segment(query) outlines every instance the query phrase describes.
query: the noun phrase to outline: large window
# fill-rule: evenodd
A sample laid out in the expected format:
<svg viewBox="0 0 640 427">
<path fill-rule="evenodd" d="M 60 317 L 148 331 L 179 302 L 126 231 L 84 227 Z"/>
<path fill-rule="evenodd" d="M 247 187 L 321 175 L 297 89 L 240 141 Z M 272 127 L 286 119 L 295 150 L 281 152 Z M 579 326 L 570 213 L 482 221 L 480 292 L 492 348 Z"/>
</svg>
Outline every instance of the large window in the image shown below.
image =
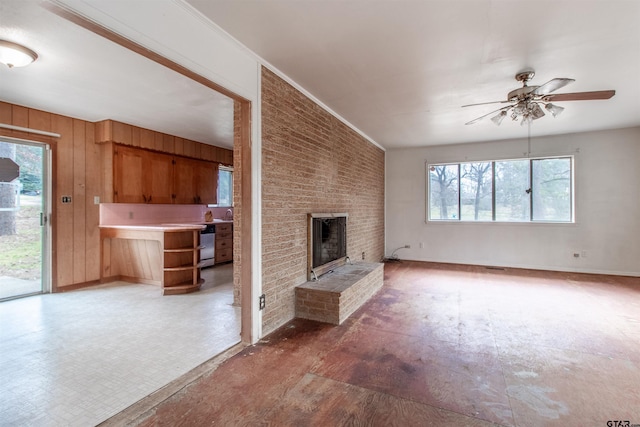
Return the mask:
<svg viewBox="0 0 640 427">
<path fill-rule="evenodd" d="M 427 165 L 428 195 L 428 221 L 457 221 L 538 222 L 573 222 L 573 157 L 558 157 L 554 158 L 520 159 L 512 160 L 439 164 Z"/>
</svg>

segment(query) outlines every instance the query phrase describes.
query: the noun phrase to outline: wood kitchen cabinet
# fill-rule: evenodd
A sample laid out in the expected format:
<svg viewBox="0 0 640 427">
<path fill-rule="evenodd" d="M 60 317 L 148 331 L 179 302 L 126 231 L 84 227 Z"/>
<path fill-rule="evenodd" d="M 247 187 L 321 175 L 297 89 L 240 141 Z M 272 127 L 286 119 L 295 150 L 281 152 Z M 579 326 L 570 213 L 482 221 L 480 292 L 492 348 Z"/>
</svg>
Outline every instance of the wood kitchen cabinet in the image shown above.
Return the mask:
<svg viewBox="0 0 640 427">
<path fill-rule="evenodd" d="M 196 164 L 194 165 L 195 175 L 195 184 L 196 192 L 195 192 L 197 199 L 196 203 L 201 204 L 217 204 L 218 173 L 219 165 L 218 163 L 195 160 Z"/>
<path fill-rule="evenodd" d="M 215 264 L 228 262 L 233 260 L 233 223 L 220 223 L 216 225 L 215 250 Z"/>
<path fill-rule="evenodd" d="M 128 147 L 116 147 L 113 153 L 113 193 L 115 202 L 124 203 L 145 203 L 145 190 L 143 182 L 145 175 L 144 162 L 145 164 L 144 153 L 140 150 L 132 149 Z"/>
<path fill-rule="evenodd" d="M 115 144 L 113 155 L 113 175 L 114 203 L 195 204 L 215 204 L 217 200 L 218 163 L 194 159 Z"/>
<path fill-rule="evenodd" d="M 168 204 L 173 203 L 172 198 L 172 187 L 175 176 L 175 171 L 171 156 L 160 153 L 150 152 L 146 152 L 145 157 L 145 162 L 146 168 L 143 183 L 143 189 L 146 195 L 143 202 L 147 203 Z"/>
<path fill-rule="evenodd" d="M 196 203 L 195 173 L 194 166 L 194 160 L 186 158 L 180 158 L 175 160 L 174 169 L 175 173 L 173 187 L 173 203 L 182 204 L 189 204 Z"/>
</svg>

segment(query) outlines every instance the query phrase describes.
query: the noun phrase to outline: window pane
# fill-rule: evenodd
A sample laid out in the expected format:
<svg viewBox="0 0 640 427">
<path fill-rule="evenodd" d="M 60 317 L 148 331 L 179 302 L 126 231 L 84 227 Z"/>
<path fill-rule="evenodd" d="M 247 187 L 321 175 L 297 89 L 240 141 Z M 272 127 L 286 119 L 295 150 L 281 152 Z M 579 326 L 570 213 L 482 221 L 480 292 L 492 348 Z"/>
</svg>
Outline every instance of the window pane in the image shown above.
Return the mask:
<svg viewBox="0 0 640 427">
<path fill-rule="evenodd" d="M 233 186 L 232 171 L 220 169 L 218 175 L 217 206 L 232 206 L 233 196 Z"/>
<path fill-rule="evenodd" d="M 571 190 L 572 186 L 571 181 L 571 158 L 556 158 L 554 159 L 541 159 L 532 161 L 532 219 L 540 221 L 571 221 Z"/>
<path fill-rule="evenodd" d="M 430 193 L 429 198 L 429 218 L 433 220 L 445 220 L 458 219 L 458 165 L 440 165 L 436 166 L 430 166 L 429 171 L 430 182 L 429 189 Z"/>
<path fill-rule="evenodd" d="M 461 164 L 460 179 L 461 220 L 470 221 L 492 221 L 492 162 L 483 162 L 481 163 L 467 163 Z"/>
<path fill-rule="evenodd" d="M 530 187 L 529 160 L 518 160 L 516 161 L 507 161 L 495 162 L 495 199 L 496 221 L 530 221 L 530 196 L 527 191 Z"/>
</svg>

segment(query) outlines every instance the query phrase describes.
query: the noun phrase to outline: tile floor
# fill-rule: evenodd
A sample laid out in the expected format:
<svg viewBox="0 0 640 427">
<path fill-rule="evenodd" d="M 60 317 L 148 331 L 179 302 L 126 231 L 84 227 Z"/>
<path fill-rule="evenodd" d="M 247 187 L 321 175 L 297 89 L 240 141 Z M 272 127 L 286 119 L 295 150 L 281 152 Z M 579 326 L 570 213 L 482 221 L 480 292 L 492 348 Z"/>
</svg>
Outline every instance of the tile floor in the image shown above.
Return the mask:
<svg viewBox="0 0 640 427">
<path fill-rule="evenodd" d="M 130 425 L 148 426 L 253 425 L 301 426 L 581 426 L 607 426 L 609 420 L 629 420 L 629 425 L 640 424 L 640 278 L 632 278 L 518 270 L 495 271 L 482 268 L 411 262 L 385 264 L 385 283 L 382 289 L 339 327 L 301 319 L 293 320 L 254 346 L 249 346 L 163 402 L 145 410 Z"/>
<path fill-rule="evenodd" d="M 39 295 L 0 303 L 0 426 L 93 426 L 110 417 L 238 342 L 240 331 L 240 308 L 232 306 L 233 265 L 227 264 L 203 270 L 204 284 L 200 292 L 185 295 L 163 296 L 159 287 L 120 282 L 64 293 Z"/>
<path fill-rule="evenodd" d="M 5 299 L 13 298 L 17 295 L 25 295 L 39 293 L 42 291 L 42 285 L 40 280 L 28 280 L 5 276 L 0 276 L 0 304 L 4 298 Z"/>
</svg>

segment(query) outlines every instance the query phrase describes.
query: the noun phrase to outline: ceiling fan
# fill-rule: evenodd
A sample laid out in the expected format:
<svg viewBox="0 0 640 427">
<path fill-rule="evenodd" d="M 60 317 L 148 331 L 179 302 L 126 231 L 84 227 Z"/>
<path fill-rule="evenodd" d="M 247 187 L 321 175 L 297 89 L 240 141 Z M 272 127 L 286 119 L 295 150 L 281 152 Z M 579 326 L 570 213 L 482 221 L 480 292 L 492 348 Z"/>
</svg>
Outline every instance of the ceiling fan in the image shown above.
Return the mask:
<svg viewBox="0 0 640 427">
<path fill-rule="evenodd" d="M 522 87 L 509 92 L 505 101 L 497 101 L 463 105 L 463 107 L 501 103 L 509 105 L 496 110 L 465 123 L 467 125 L 473 124 L 492 115 L 491 121 L 499 126 L 507 115 L 515 121 L 522 117 L 521 125 L 531 122 L 544 116 L 543 107 L 555 117 L 565 109 L 551 102 L 567 101 L 598 100 L 609 99 L 615 95 L 615 90 L 553 94 L 553 92 L 576 80 L 568 78 L 555 78 L 539 86 L 528 86 L 527 83 L 535 76 L 535 70 L 527 69 L 516 74 L 515 79 L 523 84 Z"/>
</svg>

